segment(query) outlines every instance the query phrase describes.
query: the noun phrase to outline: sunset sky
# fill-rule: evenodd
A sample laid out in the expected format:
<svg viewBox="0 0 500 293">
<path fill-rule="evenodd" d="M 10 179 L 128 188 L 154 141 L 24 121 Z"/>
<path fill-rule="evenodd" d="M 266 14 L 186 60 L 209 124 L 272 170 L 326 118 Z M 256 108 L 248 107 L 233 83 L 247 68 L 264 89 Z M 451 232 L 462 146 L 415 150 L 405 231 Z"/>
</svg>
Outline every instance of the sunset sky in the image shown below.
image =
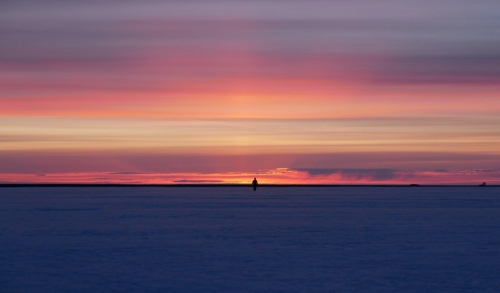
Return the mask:
<svg viewBox="0 0 500 293">
<path fill-rule="evenodd" d="M 405 1 L 398 0 L 280 1 L 197 0 L 181 1 L 49 1 L 3 1 L 0 5 L 0 182 L 173 183 L 250 183 L 254 176 L 262 183 L 377 184 L 478 184 L 484 182 L 500 185 L 500 6 L 498 0 L 435 0 Z"/>
</svg>

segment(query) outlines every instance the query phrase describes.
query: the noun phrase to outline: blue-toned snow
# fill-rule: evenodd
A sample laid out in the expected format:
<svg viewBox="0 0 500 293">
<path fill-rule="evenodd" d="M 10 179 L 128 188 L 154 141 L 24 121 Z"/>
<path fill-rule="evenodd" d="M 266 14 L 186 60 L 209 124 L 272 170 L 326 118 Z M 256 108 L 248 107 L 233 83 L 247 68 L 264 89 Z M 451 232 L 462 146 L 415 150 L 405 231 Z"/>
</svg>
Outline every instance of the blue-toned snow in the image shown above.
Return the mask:
<svg viewBox="0 0 500 293">
<path fill-rule="evenodd" d="M 261 187 L 255 192 L 249 187 L 142 187 L 58 188 L 0 188 L 0 292 L 280 292 L 500 292 L 500 188 L 473 187 Z"/>
</svg>

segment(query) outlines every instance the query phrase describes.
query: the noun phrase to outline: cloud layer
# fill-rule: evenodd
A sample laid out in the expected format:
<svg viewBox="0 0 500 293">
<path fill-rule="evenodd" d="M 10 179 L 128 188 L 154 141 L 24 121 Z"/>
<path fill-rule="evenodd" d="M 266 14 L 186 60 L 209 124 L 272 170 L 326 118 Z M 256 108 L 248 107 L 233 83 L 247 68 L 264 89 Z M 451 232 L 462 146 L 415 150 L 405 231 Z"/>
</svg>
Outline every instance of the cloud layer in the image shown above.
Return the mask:
<svg viewBox="0 0 500 293">
<path fill-rule="evenodd" d="M 340 1 L 244 1 L 240 0 L 190 1 L 50 1 L 9 1 L 0 5 L 0 174 L 69 174 L 102 174 L 91 178 L 129 178 L 143 174 L 222 174 L 223 179 L 175 176 L 159 177 L 170 182 L 193 182 L 230 181 L 228 172 L 265 172 L 281 167 L 288 168 L 283 180 L 307 180 L 331 182 L 403 182 L 421 170 L 442 170 L 428 174 L 446 181 L 452 173 L 465 180 L 460 170 L 497 169 L 499 160 L 500 126 L 500 11 L 496 0 Z"/>
<path fill-rule="evenodd" d="M 500 64 L 499 15 L 496 1 L 433 1 L 426 4 L 419 2 L 385 0 L 381 1 L 314 1 L 306 5 L 297 0 L 285 3 L 281 1 L 199 1 L 179 2 L 141 1 L 141 3 L 108 1 L 71 4 L 56 1 L 46 5 L 20 1 L 4 4 L 0 15 L 2 47 L 0 54 L 2 88 L 21 93 L 19 88 L 56 91 L 107 90 L 169 90 L 199 87 L 204 90 L 213 83 L 230 79 L 305 79 L 338 80 L 386 85 L 403 84 L 433 84 L 462 83 L 497 84 L 500 78 Z"/>
</svg>

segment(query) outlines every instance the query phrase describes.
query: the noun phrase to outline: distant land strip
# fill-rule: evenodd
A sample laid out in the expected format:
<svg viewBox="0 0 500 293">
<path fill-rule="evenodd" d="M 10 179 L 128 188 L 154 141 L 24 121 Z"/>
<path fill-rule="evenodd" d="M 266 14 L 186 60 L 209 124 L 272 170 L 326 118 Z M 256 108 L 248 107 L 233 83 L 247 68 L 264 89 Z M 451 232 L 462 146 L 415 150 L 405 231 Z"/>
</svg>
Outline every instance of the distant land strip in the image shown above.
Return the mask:
<svg viewBox="0 0 500 293">
<path fill-rule="evenodd" d="M 104 183 L 100 184 L 98 183 L 0 183 L 0 188 L 35 187 L 252 187 L 252 184 L 130 184 Z M 259 184 L 257 188 L 268 187 L 480 187 L 484 188 L 489 187 L 500 187 L 500 185 L 488 185 L 456 184 L 449 184 L 451 185 L 443 184 L 436 185 L 428 184 L 430 185 L 422 184 L 424 185 L 416 184 Z"/>
</svg>

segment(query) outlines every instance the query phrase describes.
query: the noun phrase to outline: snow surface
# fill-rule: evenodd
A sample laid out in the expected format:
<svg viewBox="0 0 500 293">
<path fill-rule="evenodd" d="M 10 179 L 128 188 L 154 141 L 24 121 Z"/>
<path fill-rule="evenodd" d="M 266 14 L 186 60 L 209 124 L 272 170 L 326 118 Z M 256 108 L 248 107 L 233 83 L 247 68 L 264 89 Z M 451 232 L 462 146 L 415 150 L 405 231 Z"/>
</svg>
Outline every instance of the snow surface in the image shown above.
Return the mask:
<svg viewBox="0 0 500 293">
<path fill-rule="evenodd" d="M 500 188 L 468 187 L 261 187 L 255 192 L 249 187 L 136 187 L 58 188 L 0 188 L 0 292 L 500 292 Z"/>
</svg>

